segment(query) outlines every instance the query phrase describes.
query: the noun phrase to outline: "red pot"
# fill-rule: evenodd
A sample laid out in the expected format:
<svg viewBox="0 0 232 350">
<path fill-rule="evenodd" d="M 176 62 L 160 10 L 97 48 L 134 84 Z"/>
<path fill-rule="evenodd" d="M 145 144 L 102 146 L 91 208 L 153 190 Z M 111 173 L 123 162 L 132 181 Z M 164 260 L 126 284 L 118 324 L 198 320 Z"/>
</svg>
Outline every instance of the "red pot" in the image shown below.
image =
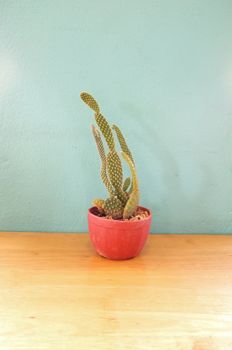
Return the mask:
<svg viewBox="0 0 232 350">
<path fill-rule="evenodd" d="M 109 259 L 118 260 L 130 259 L 138 255 L 141 251 L 146 241 L 150 228 L 152 218 L 152 214 L 148 209 L 141 207 L 140 208 L 148 211 L 150 215 L 146 218 L 139 221 L 130 221 L 110 220 L 97 216 L 98 212 L 97 207 L 93 207 L 88 210 L 88 222 L 90 237 L 92 243 L 96 250 L 100 255 Z"/>
</svg>

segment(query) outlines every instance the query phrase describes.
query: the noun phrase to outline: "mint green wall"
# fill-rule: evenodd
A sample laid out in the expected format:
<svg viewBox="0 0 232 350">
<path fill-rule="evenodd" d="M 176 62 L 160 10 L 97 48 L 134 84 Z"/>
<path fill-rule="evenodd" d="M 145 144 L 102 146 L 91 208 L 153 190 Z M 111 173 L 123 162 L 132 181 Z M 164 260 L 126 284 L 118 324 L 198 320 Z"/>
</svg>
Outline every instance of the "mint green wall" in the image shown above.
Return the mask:
<svg viewBox="0 0 232 350">
<path fill-rule="evenodd" d="M 218 0 L 144 0 L 85 0 L 41 0 L 36 1 L 12 0 L 0 0 L 0 138 L 1 142 L 0 161 L 0 230 L 73 231 L 87 231 L 86 212 L 92 198 L 104 196 L 104 188 L 99 180 L 99 162 L 90 130 L 91 117 L 90 112 L 79 100 L 79 91 L 86 90 L 92 92 L 98 99 L 108 119 L 122 127 L 136 160 L 142 195 L 142 204 L 153 209 L 154 215 L 153 232 L 232 233 L 232 74 L 232 1 Z"/>
</svg>

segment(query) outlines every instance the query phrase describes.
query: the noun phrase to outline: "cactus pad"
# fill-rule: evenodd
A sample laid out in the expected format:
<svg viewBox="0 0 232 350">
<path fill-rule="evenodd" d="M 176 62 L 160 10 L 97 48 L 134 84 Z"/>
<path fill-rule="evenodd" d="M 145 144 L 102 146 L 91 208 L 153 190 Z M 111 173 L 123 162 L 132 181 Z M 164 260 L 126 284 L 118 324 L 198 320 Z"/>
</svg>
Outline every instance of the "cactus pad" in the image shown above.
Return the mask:
<svg viewBox="0 0 232 350">
<path fill-rule="evenodd" d="M 96 101 L 89 93 L 83 92 L 80 95 L 81 99 L 93 110 L 96 112 L 94 113 L 100 113 L 100 110 L 98 105 Z"/>
<path fill-rule="evenodd" d="M 116 197 L 110 197 L 112 198 L 108 198 L 104 203 L 104 210 L 106 214 L 107 215 L 111 216 L 114 219 L 118 219 L 122 218 L 123 212 L 123 206 L 120 200 Z"/>
<path fill-rule="evenodd" d="M 139 194 L 136 192 L 132 192 L 132 193 L 129 198 L 124 209 L 123 214 L 123 219 L 127 219 L 134 215 L 137 209 L 139 201 Z"/>
<path fill-rule="evenodd" d="M 121 161 L 116 151 L 110 151 L 107 157 L 107 168 L 110 180 L 113 186 L 116 190 L 121 190 L 122 186 L 123 177 Z"/>
<path fill-rule="evenodd" d="M 93 124 L 92 127 L 92 129 L 93 133 L 101 160 L 102 163 L 101 168 L 101 177 L 103 182 L 107 189 L 111 196 L 112 194 L 113 196 L 114 191 L 112 186 L 108 178 L 107 172 L 107 168 L 106 157 L 103 143 L 101 137 L 100 133 Z"/>
<path fill-rule="evenodd" d="M 120 129 L 115 124 L 114 126 L 113 124 L 112 129 L 115 131 L 117 135 L 118 140 L 120 144 L 122 151 L 128 155 L 134 164 L 134 161 L 131 153 L 128 147 L 124 137 Z"/>
<path fill-rule="evenodd" d="M 100 114 L 95 114 L 95 118 L 98 125 L 107 143 L 110 150 L 114 150 L 115 146 L 113 135 L 112 131 L 107 121 L 104 116 L 99 113 Z"/>
<path fill-rule="evenodd" d="M 123 205 L 124 206 L 125 206 L 128 200 L 129 196 L 129 194 L 120 189 L 117 189 L 119 190 L 115 190 L 117 191 L 115 192 L 119 200 L 120 200 Z"/>
<path fill-rule="evenodd" d="M 127 202 L 124 209 L 123 216 L 124 219 L 127 219 L 133 215 L 136 211 L 139 201 L 139 192 L 138 185 L 137 176 L 134 164 L 130 158 L 126 153 L 122 152 L 122 155 L 125 160 L 129 166 L 131 173 L 132 177 L 132 181 L 133 189 Z"/>
</svg>

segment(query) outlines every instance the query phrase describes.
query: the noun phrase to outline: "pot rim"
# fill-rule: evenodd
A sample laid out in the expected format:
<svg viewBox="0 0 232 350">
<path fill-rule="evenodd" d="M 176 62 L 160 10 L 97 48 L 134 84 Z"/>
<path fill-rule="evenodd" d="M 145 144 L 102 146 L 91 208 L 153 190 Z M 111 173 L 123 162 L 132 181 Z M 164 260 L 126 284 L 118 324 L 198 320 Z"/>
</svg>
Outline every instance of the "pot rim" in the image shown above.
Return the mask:
<svg viewBox="0 0 232 350">
<path fill-rule="evenodd" d="M 89 218 L 91 218 L 95 220 L 100 224 L 102 225 L 106 224 L 107 226 L 116 225 L 126 226 L 137 225 L 142 225 L 151 220 L 152 218 L 152 214 L 151 210 L 147 208 L 142 206 L 138 206 L 138 208 L 145 210 L 150 214 L 145 218 L 141 220 L 135 221 L 127 221 L 111 219 L 107 219 L 103 217 L 100 217 L 93 213 L 94 210 L 97 210 L 97 207 L 95 206 L 92 207 L 88 209 L 88 214 Z"/>
</svg>

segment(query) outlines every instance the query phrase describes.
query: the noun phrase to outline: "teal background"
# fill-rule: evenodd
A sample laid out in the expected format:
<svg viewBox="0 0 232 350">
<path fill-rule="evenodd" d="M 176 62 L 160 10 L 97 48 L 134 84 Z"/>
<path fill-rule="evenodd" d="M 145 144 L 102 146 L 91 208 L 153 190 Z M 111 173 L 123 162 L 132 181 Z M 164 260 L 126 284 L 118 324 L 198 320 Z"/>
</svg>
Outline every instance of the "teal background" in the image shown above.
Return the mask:
<svg viewBox="0 0 232 350">
<path fill-rule="evenodd" d="M 151 208 L 154 215 L 152 232 L 223 233 L 232 233 L 232 51 L 232 1 L 186 0 L 134 1 L 80 0 L 47 1 L 0 0 L 0 218 L 0 230 L 71 231 L 87 231 L 86 213 L 93 197 L 105 197 L 105 190 L 99 179 L 99 161 L 90 129 L 93 119 L 89 109 L 79 100 L 79 93 L 84 90 L 91 92 L 101 104 L 103 112 L 110 122 L 117 124 L 122 128 L 135 158 L 139 176 L 143 205 Z"/>
</svg>

